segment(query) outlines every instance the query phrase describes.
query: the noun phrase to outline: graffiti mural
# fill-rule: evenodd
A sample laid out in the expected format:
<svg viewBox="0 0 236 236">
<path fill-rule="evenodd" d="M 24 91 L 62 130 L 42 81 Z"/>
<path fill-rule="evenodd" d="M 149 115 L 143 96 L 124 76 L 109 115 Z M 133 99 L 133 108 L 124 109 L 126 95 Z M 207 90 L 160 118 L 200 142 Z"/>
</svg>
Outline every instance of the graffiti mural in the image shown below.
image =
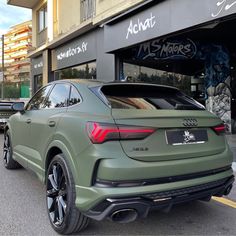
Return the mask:
<svg viewBox="0 0 236 236">
<path fill-rule="evenodd" d="M 230 58 L 229 53 L 223 45 L 213 44 L 203 44 L 187 38 L 183 39 L 179 38 L 170 38 L 166 39 L 157 39 L 141 44 L 137 47 L 132 49 L 132 59 L 140 61 L 148 61 L 153 60 L 158 62 L 158 60 L 184 60 L 195 59 L 204 61 L 205 67 L 205 72 L 204 74 L 206 109 L 215 114 L 222 119 L 226 126 L 227 131 L 231 132 L 231 107 L 230 80 Z M 123 73 L 120 74 L 121 78 L 124 77 Z M 121 71 L 123 72 L 122 66 Z"/>
<path fill-rule="evenodd" d="M 215 114 L 222 119 L 226 126 L 227 131 L 231 132 L 231 104 L 230 81 L 230 59 L 229 54 L 226 48 L 221 45 L 216 45 L 213 44 L 209 45 L 201 46 L 201 58 L 199 59 L 204 59 L 205 63 L 205 77 L 206 99 L 206 109 Z"/>
</svg>

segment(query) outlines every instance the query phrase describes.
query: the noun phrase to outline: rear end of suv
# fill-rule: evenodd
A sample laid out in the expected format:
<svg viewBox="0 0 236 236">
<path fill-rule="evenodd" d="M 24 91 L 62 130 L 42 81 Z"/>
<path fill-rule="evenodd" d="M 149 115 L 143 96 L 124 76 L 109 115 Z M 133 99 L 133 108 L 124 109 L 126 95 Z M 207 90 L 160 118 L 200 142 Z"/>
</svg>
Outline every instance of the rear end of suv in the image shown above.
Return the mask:
<svg viewBox="0 0 236 236">
<path fill-rule="evenodd" d="M 86 228 L 90 218 L 97 220 L 108 218 L 115 222 L 125 223 L 133 221 L 139 217 L 146 217 L 151 209 L 162 209 L 169 210 L 173 205 L 195 200 L 210 200 L 212 196 L 221 196 L 229 194 L 234 181 L 233 172 L 231 166 L 233 158 L 224 136 L 225 127 L 219 118 L 205 110 L 203 106 L 177 89 L 172 87 L 148 84 L 112 83 L 104 84 L 98 81 L 76 80 L 54 81 L 41 88 L 33 97 L 25 107 L 20 103 L 14 103 L 11 107 L 13 112 L 20 111 L 11 116 L 5 128 L 3 154 L 4 165 L 8 169 L 16 169 L 22 166 L 35 172 L 41 181 L 46 184 L 46 203 L 49 220 L 54 230 L 61 234 L 68 234 L 78 232 Z M 22 139 L 22 134 L 27 134 Z"/>
<path fill-rule="evenodd" d="M 113 122 L 105 122 L 95 119 L 87 121 L 86 130 L 92 144 L 84 155 L 92 159 L 96 156 L 94 164 L 91 187 L 77 186 L 77 206 L 86 216 L 98 220 L 108 217 L 114 221 L 121 222 L 129 222 L 134 220 L 138 217 L 146 217 L 150 210 L 163 208 L 168 209 L 175 204 L 199 199 L 204 200 L 210 200 L 212 196 L 221 196 L 226 195 L 230 192 L 234 179 L 231 166 L 232 160 L 232 155 L 224 136 L 224 126 L 219 118 L 205 110 L 203 106 L 175 88 L 164 86 L 137 84 L 124 84 L 110 84 L 89 88 L 110 110 Z"/>
<path fill-rule="evenodd" d="M 15 112 L 11 109 L 13 102 L 7 101 L 0 101 L 0 129 L 4 129 L 4 127 L 8 120 L 10 116 L 14 114 Z"/>
</svg>

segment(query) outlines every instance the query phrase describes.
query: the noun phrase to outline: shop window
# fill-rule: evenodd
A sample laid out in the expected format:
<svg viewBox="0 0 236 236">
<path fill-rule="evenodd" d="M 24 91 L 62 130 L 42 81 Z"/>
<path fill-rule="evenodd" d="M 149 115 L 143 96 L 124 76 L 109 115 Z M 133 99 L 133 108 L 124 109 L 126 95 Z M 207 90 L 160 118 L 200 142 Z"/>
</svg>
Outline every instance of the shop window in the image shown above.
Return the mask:
<svg viewBox="0 0 236 236">
<path fill-rule="evenodd" d="M 231 121 L 232 133 L 235 134 L 236 134 L 236 65 L 232 65 L 231 68 Z"/>
<path fill-rule="evenodd" d="M 204 73 L 200 73 L 193 76 L 191 76 L 191 96 L 196 100 L 202 104 L 205 105 L 205 88 L 204 81 L 205 75 Z"/>
<path fill-rule="evenodd" d="M 39 90 L 43 85 L 43 78 L 42 74 L 41 74 L 34 76 L 34 90 L 35 92 Z"/>
<path fill-rule="evenodd" d="M 92 63 L 88 63 L 81 65 L 64 69 L 56 72 L 55 75 L 55 80 L 68 79 L 96 79 L 96 62 L 90 62 Z"/>
<path fill-rule="evenodd" d="M 166 85 L 173 86 L 178 88 L 182 91 L 189 95 L 193 95 L 191 93 L 191 80 L 192 76 L 166 71 L 151 68 L 143 66 L 136 65 L 128 63 L 123 63 L 123 76 L 122 74 L 123 80 L 130 82 L 139 82 L 152 83 Z"/>
</svg>

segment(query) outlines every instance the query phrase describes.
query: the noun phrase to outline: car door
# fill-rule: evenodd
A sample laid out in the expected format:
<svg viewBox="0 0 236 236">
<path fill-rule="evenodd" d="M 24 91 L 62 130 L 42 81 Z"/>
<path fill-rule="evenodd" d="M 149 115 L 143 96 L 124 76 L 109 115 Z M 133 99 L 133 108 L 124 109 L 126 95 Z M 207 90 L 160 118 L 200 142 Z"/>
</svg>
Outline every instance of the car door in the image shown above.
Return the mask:
<svg viewBox="0 0 236 236">
<path fill-rule="evenodd" d="M 29 119 L 31 123 L 30 126 L 30 140 L 29 142 L 31 151 L 33 155 L 28 159 L 28 167 L 41 176 L 44 172 L 44 165 L 43 161 L 46 149 L 52 140 L 58 123 L 63 114 L 67 111 L 68 104 L 70 91 L 70 87 L 71 87 L 69 83 L 56 83 L 50 92 L 48 97 L 45 100 L 43 107 L 39 110 L 31 110 Z"/>
<path fill-rule="evenodd" d="M 27 159 L 28 159 L 33 155 L 31 151 L 30 144 L 31 139 L 30 134 L 31 118 L 31 114 L 33 110 L 37 110 L 37 111 L 41 109 L 44 103 L 44 101 L 52 86 L 48 85 L 39 90 L 31 99 L 27 105 L 25 111 L 20 113 L 20 112 L 11 117 L 12 142 L 13 148 L 13 153 L 15 160 L 24 166 L 27 167 Z"/>
</svg>

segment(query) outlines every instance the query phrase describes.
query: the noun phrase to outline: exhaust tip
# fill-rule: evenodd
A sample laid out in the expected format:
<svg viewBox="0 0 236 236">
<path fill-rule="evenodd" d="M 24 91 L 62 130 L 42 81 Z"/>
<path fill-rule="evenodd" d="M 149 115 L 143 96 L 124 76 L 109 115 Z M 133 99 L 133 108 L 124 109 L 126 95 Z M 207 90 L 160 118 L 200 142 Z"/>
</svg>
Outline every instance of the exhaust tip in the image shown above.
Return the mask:
<svg viewBox="0 0 236 236">
<path fill-rule="evenodd" d="M 209 202 L 210 201 L 212 196 L 210 195 L 208 196 L 207 196 L 203 198 L 199 199 L 200 201 Z"/>
<path fill-rule="evenodd" d="M 118 210 L 112 213 L 110 217 L 110 219 L 114 222 L 123 223 L 127 223 L 135 221 L 137 219 L 138 215 L 137 211 L 133 209 L 121 209 L 123 210 Z"/>
<path fill-rule="evenodd" d="M 225 189 L 224 194 L 225 196 L 229 194 L 233 186 L 232 184 L 230 185 Z"/>
</svg>

